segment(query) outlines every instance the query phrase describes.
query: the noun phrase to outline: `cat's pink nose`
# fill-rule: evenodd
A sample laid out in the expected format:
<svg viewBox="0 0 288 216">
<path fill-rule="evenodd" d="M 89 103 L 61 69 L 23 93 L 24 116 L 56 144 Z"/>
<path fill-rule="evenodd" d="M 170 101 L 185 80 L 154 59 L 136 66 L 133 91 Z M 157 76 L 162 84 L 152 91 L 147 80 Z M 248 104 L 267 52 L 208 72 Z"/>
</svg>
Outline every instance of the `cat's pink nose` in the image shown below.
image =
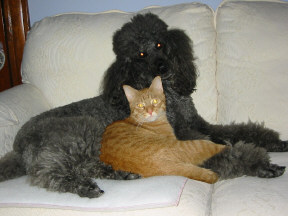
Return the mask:
<svg viewBox="0 0 288 216">
<path fill-rule="evenodd" d="M 147 112 L 151 115 L 152 115 L 153 110 L 150 108 L 148 108 Z"/>
</svg>

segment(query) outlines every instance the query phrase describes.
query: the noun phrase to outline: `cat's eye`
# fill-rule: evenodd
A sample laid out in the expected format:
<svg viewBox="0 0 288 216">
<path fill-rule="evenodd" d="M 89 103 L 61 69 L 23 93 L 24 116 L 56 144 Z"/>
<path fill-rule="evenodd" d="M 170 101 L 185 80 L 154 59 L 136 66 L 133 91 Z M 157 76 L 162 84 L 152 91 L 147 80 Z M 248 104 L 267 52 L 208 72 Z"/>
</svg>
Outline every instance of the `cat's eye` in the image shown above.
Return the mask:
<svg viewBox="0 0 288 216">
<path fill-rule="evenodd" d="M 152 102 L 152 104 L 157 104 L 158 102 L 158 100 L 157 99 L 153 99 Z"/>
<path fill-rule="evenodd" d="M 155 44 L 155 48 L 157 49 L 161 49 L 163 47 L 162 43 L 159 43 L 159 42 Z"/>
<path fill-rule="evenodd" d="M 144 104 L 143 103 L 139 103 L 138 105 L 137 103 L 138 108 L 144 108 Z"/>
</svg>

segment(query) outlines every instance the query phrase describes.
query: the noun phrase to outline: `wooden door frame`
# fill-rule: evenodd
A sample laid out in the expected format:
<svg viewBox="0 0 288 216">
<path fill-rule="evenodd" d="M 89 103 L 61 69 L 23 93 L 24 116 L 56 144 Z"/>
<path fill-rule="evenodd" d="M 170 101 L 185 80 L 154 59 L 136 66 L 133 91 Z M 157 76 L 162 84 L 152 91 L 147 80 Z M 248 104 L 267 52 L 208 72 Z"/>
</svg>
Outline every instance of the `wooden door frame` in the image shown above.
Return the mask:
<svg viewBox="0 0 288 216">
<path fill-rule="evenodd" d="M 28 5 L 28 0 L 1 0 L 1 4 L 2 22 L 0 22 L 3 25 L 5 41 L 4 40 L 3 46 L 6 57 L 6 62 L 3 69 L 9 70 L 10 77 L 11 87 L 22 83 L 21 72 L 21 64 L 25 42 L 26 40 L 27 34 L 30 28 L 29 10 Z"/>
</svg>

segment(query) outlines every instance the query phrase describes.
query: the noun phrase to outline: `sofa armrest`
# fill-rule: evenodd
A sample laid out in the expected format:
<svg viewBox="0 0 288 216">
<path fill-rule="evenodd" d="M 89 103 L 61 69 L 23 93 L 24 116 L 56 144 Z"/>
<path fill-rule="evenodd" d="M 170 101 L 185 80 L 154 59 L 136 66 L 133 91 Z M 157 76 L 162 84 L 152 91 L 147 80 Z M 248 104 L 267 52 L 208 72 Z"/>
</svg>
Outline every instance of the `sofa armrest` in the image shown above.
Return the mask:
<svg viewBox="0 0 288 216">
<path fill-rule="evenodd" d="M 18 86 L 17 86 L 0 93 L 0 157 L 12 149 L 14 138 L 17 132 L 24 123 L 32 117 L 51 108 L 50 107 L 49 104 L 39 90 L 29 84 L 23 84 Z"/>
</svg>

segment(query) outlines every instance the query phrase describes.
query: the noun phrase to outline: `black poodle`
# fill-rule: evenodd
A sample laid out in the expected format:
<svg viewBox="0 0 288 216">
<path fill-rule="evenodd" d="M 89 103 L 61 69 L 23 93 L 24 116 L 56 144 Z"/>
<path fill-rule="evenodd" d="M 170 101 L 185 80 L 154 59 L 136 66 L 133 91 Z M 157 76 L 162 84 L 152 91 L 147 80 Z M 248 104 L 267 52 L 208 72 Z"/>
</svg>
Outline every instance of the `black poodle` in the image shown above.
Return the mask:
<svg viewBox="0 0 288 216">
<path fill-rule="evenodd" d="M 228 143 L 236 144 L 231 151 L 224 152 L 222 156 L 211 158 L 203 166 L 210 168 L 224 177 L 244 175 L 245 166 L 255 167 L 252 175 L 263 177 L 275 177 L 281 175 L 285 168 L 270 164 L 266 151 L 262 148 L 258 148 L 255 154 L 250 154 L 254 148 L 252 144 L 247 145 L 242 143 L 252 143 L 269 151 L 288 151 L 288 142 L 279 140 L 278 132 L 265 128 L 261 125 L 250 123 L 246 124 L 216 125 L 211 125 L 198 115 L 190 95 L 196 88 L 196 72 L 190 38 L 180 29 L 168 30 L 167 25 L 155 15 L 149 13 L 142 15 L 137 15 L 116 32 L 113 38 L 113 48 L 116 55 L 116 61 L 107 69 L 102 85 L 103 93 L 97 97 L 84 100 L 45 112 L 31 119 L 21 128 L 16 136 L 12 152 L 4 156 L 0 161 L 0 181 L 27 174 L 32 184 L 55 191 L 76 193 L 80 196 L 93 198 L 100 196 L 103 192 L 91 178 L 130 179 L 138 178 L 138 175 L 114 170 L 99 160 L 101 136 L 107 125 L 114 121 L 126 118 L 130 112 L 128 104 L 122 88 L 124 84 L 129 85 L 137 89 L 148 87 L 155 76 L 161 75 L 167 101 L 167 115 L 178 139 L 184 140 L 191 139 L 210 139 L 218 143 Z M 242 169 L 231 170 L 230 164 L 237 155 L 244 160 L 251 155 L 257 159 L 257 164 L 249 164 L 241 163 Z M 225 157 L 226 163 L 219 163 L 219 158 Z M 259 164 L 261 169 L 256 170 Z"/>
<path fill-rule="evenodd" d="M 261 125 L 250 122 L 246 124 L 212 125 L 205 121 L 202 117 L 198 115 L 190 95 L 195 91 L 197 74 L 193 60 L 194 60 L 191 41 L 184 31 L 177 29 L 168 30 L 166 24 L 154 14 L 146 14 L 134 17 L 131 22 L 126 24 L 114 34 L 113 49 L 117 57 L 116 61 L 113 63 L 106 73 L 103 84 L 103 95 L 106 101 L 115 106 L 127 109 L 127 103 L 122 88 L 123 84 L 130 85 L 138 89 L 148 87 L 155 76 L 160 75 L 163 83 L 167 100 L 168 117 L 178 139 L 183 140 L 205 138 L 209 137 L 212 141 L 223 144 L 228 141 L 233 144 L 241 140 L 264 148 L 269 151 L 288 151 L 288 141 L 280 141 L 278 132 L 265 128 Z"/>
</svg>

